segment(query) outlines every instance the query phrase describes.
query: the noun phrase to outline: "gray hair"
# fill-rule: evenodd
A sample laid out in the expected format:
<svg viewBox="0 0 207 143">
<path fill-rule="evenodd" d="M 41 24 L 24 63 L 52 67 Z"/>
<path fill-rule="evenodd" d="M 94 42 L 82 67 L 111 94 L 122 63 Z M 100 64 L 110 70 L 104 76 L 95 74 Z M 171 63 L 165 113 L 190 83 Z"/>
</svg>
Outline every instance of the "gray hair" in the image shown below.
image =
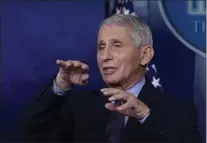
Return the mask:
<svg viewBox="0 0 207 143">
<path fill-rule="evenodd" d="M 136 16 L 123 14 L 115 14 L 110 17 L 105 19 L 101 24 L 100 27 L 106 24 L 108 25 L 115 24 L 121 26 L 128 26 L 130 27 L 132 31 L 130 37 L 135 44 L 136 47 L 141 47 L 149 45 L 153 46 L 152 34 L 150 29 L 148 25 L 146 23 Z"/>
</svg>

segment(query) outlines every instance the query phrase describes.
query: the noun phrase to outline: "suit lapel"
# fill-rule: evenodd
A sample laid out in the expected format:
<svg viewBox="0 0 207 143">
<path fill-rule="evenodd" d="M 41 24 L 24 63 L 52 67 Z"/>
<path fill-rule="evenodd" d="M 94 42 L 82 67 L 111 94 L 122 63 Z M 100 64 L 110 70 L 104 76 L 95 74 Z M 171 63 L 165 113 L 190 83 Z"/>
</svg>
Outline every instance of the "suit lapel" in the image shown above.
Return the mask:
<svg viewBox="0 0 207 143">
<path fill-rule="evenodd" d="M 138 99 L 144 103 L 150 108 L 154 106 L 156 102 L 157 97 L 156 95 L 157 91 L 150 81 L 147 79 L 145 83 L 145 84 L 140 92 L 139 97 L 138 95 Z"/>
<path fill-rule="evenodd" d="M 97 101 L 95 106 L 93 107 L 97 108 L 95 115 L 95 116 L 97 119 L 99 123 L 98 122 L 97 129 L 97 140 L 101 142 L 105 142 L 106 140 L 106 125 L 108 117 L 110 112 L 105 108 L 105 104 L 108 102 L 108 98 L 107 98 L 99 91 L 97 94 Z"/>
</svg>

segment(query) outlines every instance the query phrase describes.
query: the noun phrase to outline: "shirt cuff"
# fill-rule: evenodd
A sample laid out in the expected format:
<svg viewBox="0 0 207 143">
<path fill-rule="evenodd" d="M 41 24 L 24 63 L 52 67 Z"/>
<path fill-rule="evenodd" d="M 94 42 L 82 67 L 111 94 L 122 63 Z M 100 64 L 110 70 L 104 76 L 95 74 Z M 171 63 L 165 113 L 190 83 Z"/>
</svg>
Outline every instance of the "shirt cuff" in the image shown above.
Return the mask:
<svg viewBox="0 0 207 143">
<path fill-rule="evenodd" d="M 63 90 L 58 87 L 55 81 L 55 79 L 53 82 L 52 89 L 55 94 L 60 96 L 64 96 L 67 91 L 72 89 Z"/>
<path fill-rule="evenodd" d="M 148 114 L 148 115 L 143 118 L 143 119 L 139 120 L 138 119 L 139 123 L 143 124 L 144 122 L 150 114 Z"/>
</svg>

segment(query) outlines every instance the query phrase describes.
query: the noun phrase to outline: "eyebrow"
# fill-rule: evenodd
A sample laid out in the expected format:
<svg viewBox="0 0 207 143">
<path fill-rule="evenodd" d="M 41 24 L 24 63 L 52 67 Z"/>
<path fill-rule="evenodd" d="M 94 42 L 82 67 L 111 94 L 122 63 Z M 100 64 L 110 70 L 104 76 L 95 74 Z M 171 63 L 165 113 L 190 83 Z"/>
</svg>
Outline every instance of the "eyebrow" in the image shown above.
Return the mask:
<svg viewBox="0 0 207 143">
<path fill-rule="evenodd" d="M 110 40 L 113 42 L 114 43 L 123 43 L 118 39 L 114 38 Z M 102 40 L 100 40 L 98 44 L 98 46 L 105 45 L 107 44 Z"/>
<path fill-rule="evenodd" d="M 115 43 L 123 43 L 118 39 L 112 38 L 114 39 L 111 40 Z"/>
<path fill-rule="evenodd" d="M 105 43 L 102 39 L 100 42 L 99 40 L 98 46 L 103 45 L 105 45 Z"/>
</svg>

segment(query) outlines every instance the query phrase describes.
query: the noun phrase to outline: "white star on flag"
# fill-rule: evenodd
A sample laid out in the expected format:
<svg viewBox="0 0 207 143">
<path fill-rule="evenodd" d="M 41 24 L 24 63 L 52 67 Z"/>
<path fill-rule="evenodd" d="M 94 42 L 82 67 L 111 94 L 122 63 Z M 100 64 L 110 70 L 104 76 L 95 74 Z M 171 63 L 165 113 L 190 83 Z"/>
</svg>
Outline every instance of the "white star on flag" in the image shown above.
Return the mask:
<svg viewBox="0 0 207 143">
<path fill-rule="evenodd" d="M 155 64 L 152 64 L 151 66 L 152 68 L 155 72 L 156 74 L 157 72 L 157 70 Z"/>
<path fill-rule="evenodd" d="M 153 81 L 151 82 L 154 86 L 155 88 L 160 87 L 161 87 L 161 84 L 158 82 L 160 82 L 160 78 L 156 79 L 153 75 Z"/>
<path fill-rule="evenodd" d="M 149 71 L 148 65 L 146 68 L 146 71 Z"/>
</svg>

